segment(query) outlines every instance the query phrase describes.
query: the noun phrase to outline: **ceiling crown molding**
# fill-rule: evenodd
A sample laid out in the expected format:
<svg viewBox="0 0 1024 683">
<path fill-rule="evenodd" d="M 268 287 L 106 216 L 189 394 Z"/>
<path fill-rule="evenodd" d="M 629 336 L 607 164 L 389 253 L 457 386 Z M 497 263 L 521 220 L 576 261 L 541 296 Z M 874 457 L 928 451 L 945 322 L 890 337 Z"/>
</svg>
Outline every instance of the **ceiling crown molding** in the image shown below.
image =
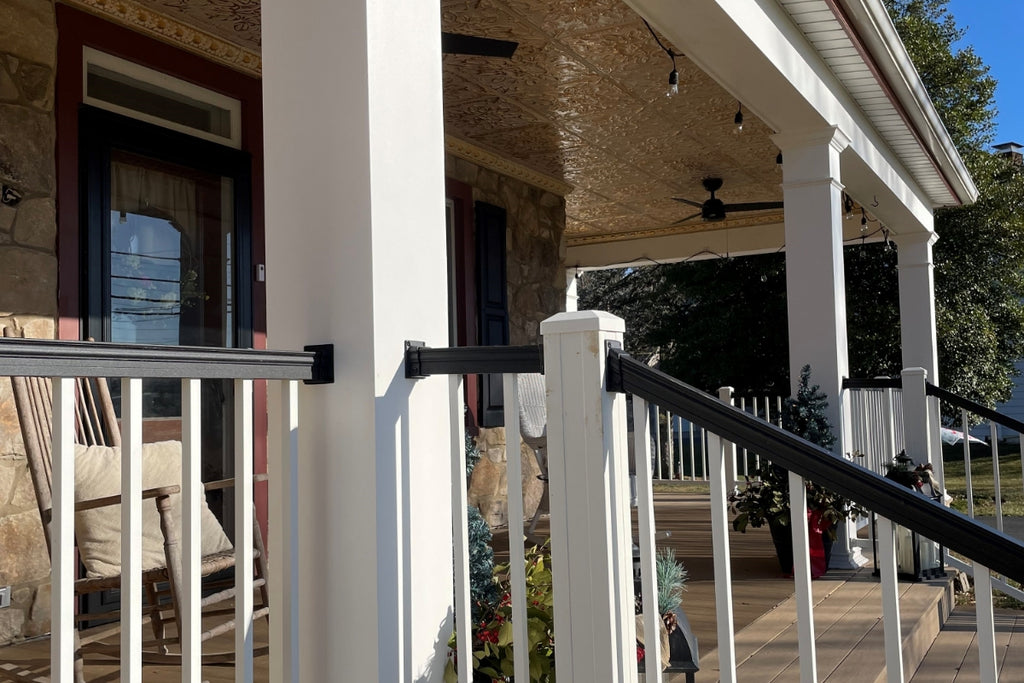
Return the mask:
<svg viewBox="0 0 1024 683">
<path fill-rule="evenodd" d="M 469 142 L 451 135 L 445 135 L 445 150 L 449 153 L 488 169 L 545 190 L 564 198 L 573 190 L 573 186 L 561 180 L 534 170 L 523 165 L 477 146 Z"/>
<path fill-rule="evenodd" d="M 128 0 L 63 0 L 68 4 L 174 45 L 252 76 L 260 77 L 262 68 L 261 57 L 259 53 L 246 49 Z"/>
</svg>

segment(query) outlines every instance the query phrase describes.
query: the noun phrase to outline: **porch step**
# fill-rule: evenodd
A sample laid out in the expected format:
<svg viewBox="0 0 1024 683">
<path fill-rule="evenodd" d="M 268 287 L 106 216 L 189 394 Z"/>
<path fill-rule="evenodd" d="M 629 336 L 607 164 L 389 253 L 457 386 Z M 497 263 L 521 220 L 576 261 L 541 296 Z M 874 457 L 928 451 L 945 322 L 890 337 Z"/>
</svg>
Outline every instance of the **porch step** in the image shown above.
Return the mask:
<svg viewBox="0 0 1024 683">
<path fill-rule="evenodd" d="M 827 576 L 813 582 L 814 612 L 818 680 L 837 683 L 860 682 L 880 682 L 885 680 L 885 659 L 880 584 L 868 568 L 845 571 L 830 570 Z M 780 683 L 800 680 L 795 598 L 790 597 L 735 635 L 738 680 Z M 941 579 L 917 583 L 903 583 L 899 585 L 904 667 L 906 678 L 918 668 L 952 609 L 952 580 Z M 718 678 L 717 650 L 702 656 L 698 681 L 712 681 Z"/>
<path fill-rule="evenodd" d="M 954 609 L 915 673 L 910 679 L 911 683 L 972 683 L 979 680 L 975 610 L 971 607 L 960 606 Z M 995 610 L 996 650 L 1001 681 L 1024 681 L 1024 612 L 1013 610 Z"/>
</svg>

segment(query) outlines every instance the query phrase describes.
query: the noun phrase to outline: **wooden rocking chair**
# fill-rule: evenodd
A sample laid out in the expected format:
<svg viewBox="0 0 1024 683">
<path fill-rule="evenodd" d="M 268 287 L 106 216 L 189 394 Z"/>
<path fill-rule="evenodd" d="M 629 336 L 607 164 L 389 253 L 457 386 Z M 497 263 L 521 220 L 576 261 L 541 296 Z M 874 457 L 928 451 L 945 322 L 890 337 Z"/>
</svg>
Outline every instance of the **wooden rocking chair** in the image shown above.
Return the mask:
<svg viewBox="0 0 1024 683">
<path fill-rule="evenodd" d="M 179 543 L 180 517 L 174 513 L 171 496 L 181 493 L 179 484 L 145 489 L 142 501 L 153 500 L 159 515 L 159 525 L 163 540 L 164 565 L 143 569 L 142 578 L 145 597 L 144 616 L 151 624 L 154 640 L 143 641 L 143 664 L 181 665 L 179 636 L 181 632 L 180 587 L 183 582 L 182 556 Z M 12 377 L 13 392 L 48 551 L 50 547 L 49 523 L 52 512 L 52 470 L 51 465 L 52 391 L 50 379 L 35 377 Z M 76 443 L 85 446 L 120 447 L 120 433 L 107 382 L 102 378 L 92 380 L 78 378 L 75 405 Z M 232 607 L 214 608 L 216 604 L 233 600 L 236 591 L 229 581 L 218 584 L 205 580 L 215 573 L 234 567 L 235 560 L 233 548 L 202 557 L 201 573 L 204 578 L 202 605 L 204 617 L 226 615 L 228 619 L 202 632 L 203 642 L 234 629 Z M 119 630 L 119 624 L 93 629 L 77 638 L 75 669 L 77 683 L 84 683 L 84 657 L 108 664 L 119 658 L 119 645 L 101 642 Z M 259 526 L 254 519 L 254 585 L 258 590 L 262 603 L 254 612 L 254 620 L 269 616 L 265 549 Z M 75 582 L 76 596 L 119 588 L 121 583 L 119 561 L 115 571 L 79 579 Z M 83 512 L 120 504 L 120 494 L 75 502 L 76 516 Z M 234 652 L 204 653 L 203 665 L 231 665 L 234 661 Z M 118 612 L 75 616 L 77 622 L 118 617 Z M 233 487 L 234 479 L 203 484 L 206 491 Z M 254 649 L 255 657 L 267 654 L 267 646 Z M 8 328 L 3 331 L 6 337 L 24 336 Z M 173 635 L 167 632 L 171 623 L 177 627 Z M 111 476 L 119 482 L 119 474 L 112 471 Z M 82 556 L 81 540 L 75 537 Z M 175 653 L 170 646 L 178 646 Z"/>
</svg>

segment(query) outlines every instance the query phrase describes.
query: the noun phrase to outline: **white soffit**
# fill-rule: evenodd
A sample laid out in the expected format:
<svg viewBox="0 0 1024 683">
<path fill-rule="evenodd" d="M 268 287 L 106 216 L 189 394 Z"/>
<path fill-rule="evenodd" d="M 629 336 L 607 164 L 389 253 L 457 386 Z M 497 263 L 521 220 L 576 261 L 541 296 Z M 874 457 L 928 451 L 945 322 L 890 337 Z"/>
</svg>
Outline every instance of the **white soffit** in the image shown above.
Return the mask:
<svg viewBox="0 0 1024 683">
<path fill-rule="evenodd" d="M 777 0 L 859 106 L 879 134 L 928 196 L 934 206 L 947 206 L 973 202 L 977 195 L 977 189 L 938 116 L 880 0 L 834 0 Z"/>
</svg>

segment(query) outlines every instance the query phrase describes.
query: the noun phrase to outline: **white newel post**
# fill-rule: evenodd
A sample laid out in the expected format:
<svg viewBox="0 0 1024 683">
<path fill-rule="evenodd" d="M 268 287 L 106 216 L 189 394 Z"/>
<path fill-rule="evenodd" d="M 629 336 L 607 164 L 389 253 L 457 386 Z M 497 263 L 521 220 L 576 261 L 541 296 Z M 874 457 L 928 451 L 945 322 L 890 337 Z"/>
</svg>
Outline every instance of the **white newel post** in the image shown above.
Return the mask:
<svg viewBox="0 0 1024 683">
<path fill-rule="evenodd" d="M 265 0 L 262 5 L 262 46 L 265 165 L 267 333 L 270 348 L 301 350 L 307 344 L 334 344 L 334 384 L 304 387 L 300 395 L 297 466 L 299 575 L 292 585 L 298 586 L 299 678 L 303 681 L 362 681 L 413 682 L 442 680 L 452 622 L 453 581 L 451 477 L 447 377 L 407 380 L 404 375 L 404 340 L 418 340 L 435 347 L 448 345 L 443 120 L 440 16 L 436 4 L 381 0 Z M 284 530 L 269 528 L 270 542 Z"/>
<path fill-rule="evenodd" d="M 934 232 L 914 232 L 894 237 L 898 250 L 898 271 L 901 331 L 902 368 L 923 368 L 927 374 L 927 380 L 939 386 L 934 289 L 933 246 L 939 237 Z M 930 429 L 928 433 L 930 454 L 941 454 L 939 400 L 929 398 L 928 405 Z M 944 471 L 941 457 L 936 457 L 933 463 L 935 477 L 940 484 L 940 488 L 944 489 Z M 924 462 L 915 456 L 915 463 Z"/>
<path fill-rule="evenodd" d="M 849 138 L 835 126 L 816 130 L 776 134 L 771 138 L 783 153 L 787 294 L 791 390 L 795 396 L 802 366 L 810 364 L 812 384 L 818 384 L 828 398 L 827 416 L 837 436 L 835 451 L 841 454 L 849 452 L 851 434 L 850 411 L 842 409 L 842 379 L 848 375 L 848 360 L 842 223 L 843 217 L 843 186 L 840 179 L 840 155 L 849 144 Z M 837 567 L 857 567 L 868 562 L 849 541 L 849 524 L 840 528 L 830 566 Z"/>
<path fill-rule="evenodd" d="M 603 681 L 609 683 L 634 683 L 637 679 L 632 574 L 632 554 L 629 481 L 626 440 L 625 395 L 605 391 L 606 342 L 621 342 L 625 323 L 619 318 L 603 312 L 586 311 L 558 314 L 542 322 L 545 374 L 547 384 L 548 444 L 552 558 L 557 678 L 564 681 Z"/>
</svg>

